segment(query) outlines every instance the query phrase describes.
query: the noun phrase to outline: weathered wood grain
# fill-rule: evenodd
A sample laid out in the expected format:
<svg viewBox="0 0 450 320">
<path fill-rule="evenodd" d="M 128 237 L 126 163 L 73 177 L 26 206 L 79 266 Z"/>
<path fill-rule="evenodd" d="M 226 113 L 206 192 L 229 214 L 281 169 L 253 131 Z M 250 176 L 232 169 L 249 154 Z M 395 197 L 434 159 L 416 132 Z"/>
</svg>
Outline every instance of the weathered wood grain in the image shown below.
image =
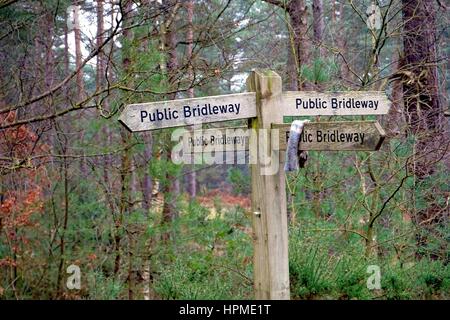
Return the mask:
<svg viewBox="0 0 450 320">
<path fill-rule="evenodd" d="M 374 151 L 379 149 L 385 137 L 385 132 L 381 127 L 377 121 L 340 121 L 336 122 L 311 122 L 305 124 L 299 146 L 299 150 L 312 151 L 310 150 L 325 151 Z M 290 130 L 290 124 L 272 124 L 272 129 L 280 129 L 279 150 L 285 150 Z"/>
<path fill-rule="evenodd" d="M 131 131 L 141 131 L 183 126 L 240 119 L 244 119 L 251 118 L 256 116 L 256 100 L 255 93 L 239 93 L 234 94 L 196 98 L 135 104 L 127 105 L 119 117 L 119 121 Z"/>
<path fill-rule="evenodd" d="M 391 106 L 391 103 L 384 92 L 372 91 L 325 92 L 303 91 L 287 91 L 282 94 L 283 103 L 281 107 L 284 116 L 313 116 L 322 115 L 327 116 L 338 115 L 345 116 L 368 115 L 378 115 L 387 114 Z M 332 108 L 335 106 L 339 106 L 339 102 L 345 102 L 338 108 Z"/>
<path fill-rule="evenodd" d="M 379 149 L 385 137 L 385 133 L 377 121 L 339 121 L 335 122 L 312 122 L 305 124 L 304 131 L 300 145 L 300 150 L 311 151 L 374 151 Z M 249 142 L 252 136 L 257 140 L 257 131 L 243 127 L 235 128 L 222 128 L 201 130 L 197 130 L 193 133 L 187 132 L 183 138 L 183 152 L 186 154 L 223 151 L 236 151 L 249 150 Z M 272 130 L 279 130 L 279 145 L 277 150 L 285 151 L 290 130 L 290 124 L 272 124 Z M 322 136 L 322 141 L 318 141 L 317 131 L 324 133 L 332 133 L 336 141 L 325 141 L 323 133 Z M 353 141 L 339 141 L 342 134 L 347 138 L 345 135 L 352 134 Z M 358 135 L 358 141 L 354 141 L 354 133 Z M 309 134 L 311 134 L 311 141 L 305 139 Z M 193 138 L 196 144 L 191 143 Z M 363 135 L 364 139 L 359 139 Z M 199 145 L 199 141 L 204 143 Z M 221 142 L 225 140 L 226 144 Z"/>
<path fill-rule="evenodd" d="M 250 138 L 250 157 L 256 157 L 255 150 L 258 149 L 258 160 L 255 164 L 251 164 L 251 195 L 253 223 L 254 247 L 254 286 L 256 299 L 290 299 L 289 281 L 288 248 L 287 207 L 285 185 L 285 177 L 283 166 L 284 155 L 280 152 L 272 150 L 267 140 L 265 144 Z M 247 80 L 247 89 L 257 93 L 257 108 L 258 118 L 251 120 L 250 127 L 257 130 L 261 128 L 270 129 L 271 123 L 282 121 L 282 115 L 278 112 L 281 101 L 281 77 L 274 72 L 270 71 L 253 71 Z M 260 157 L 263 153 L 268 155 L 270 160 L 268 164 L 263 165 Z"/>
</svg>

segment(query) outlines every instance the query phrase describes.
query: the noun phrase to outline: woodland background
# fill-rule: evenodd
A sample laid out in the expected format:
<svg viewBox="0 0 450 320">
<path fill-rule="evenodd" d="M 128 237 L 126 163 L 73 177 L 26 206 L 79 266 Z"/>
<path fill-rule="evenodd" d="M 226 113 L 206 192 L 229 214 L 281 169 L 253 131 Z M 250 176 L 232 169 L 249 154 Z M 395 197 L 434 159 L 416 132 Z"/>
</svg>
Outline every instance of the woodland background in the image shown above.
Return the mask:
<svg viewBox="0 0 450 320">
<path fill-rule="evenodd" d="M 379 152 L 310 152 L 306 168 L 288 178 L 290 270 L 291 295 L 293 299 L 450 299 L 449 233 L 449 118 L 444 117 L 449 107 L 450 2 L 443 0 L 324 1 L 320 0 L 250 0 L 240 1 L 162 0 L 34 1 L 0 0 L 0 299 L 249 299 L 253 297 L 251 217 L 249 213 L 249 171 L 247 165 L 175 165 L 170 161 L 171 129 L 131 134 L 116 120 L 125 104 L 246 91 L 244 80 L 253 68 L 269 68 L 282 76 L 285 90 L 385 90 L 393 103 L 391 113 L 378 119 L 388 135 Z M 81 290 L 66 289 L 67 267 L 73 263 L 81 268 Z M 369 290 L 366 286 L 368 264 L 381 266 L 381 290 Z M 373 4 L 380 6 L 380 26 L 368 28 L 367 8 Z M 316 121 L 329 120 L 330 116 L 311 119 Z M 245 125 L 245 121 L 234 121 L 233 125 Z"/>
</svg>

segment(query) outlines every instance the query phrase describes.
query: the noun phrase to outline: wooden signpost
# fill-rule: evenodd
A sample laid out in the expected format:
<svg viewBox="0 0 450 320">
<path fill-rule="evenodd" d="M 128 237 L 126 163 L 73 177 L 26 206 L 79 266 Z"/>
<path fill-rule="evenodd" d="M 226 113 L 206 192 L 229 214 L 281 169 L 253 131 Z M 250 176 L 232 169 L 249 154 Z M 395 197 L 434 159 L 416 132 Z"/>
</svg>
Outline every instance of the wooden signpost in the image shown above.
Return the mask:
<svg viewBox="0 0 450 320">
<path fill-rule="evenodd" d="M 268 170 L 267 166 L 259 162 L 250 165 L 251 179 L 251 204 L 253 229 L 254 249 L 253 266 L 255 299 L 263 299 L 286 300 L 290 298 L 289 280 L 288 233 L 286 189 L 285 184 L 285 173 L 283 169 L 284 153 L 277 150 L 265 149 L 271 139 L 269 130 L 269 137 L 257 146 L 252 145 L 258 142 L 254 139 L 250 140 L 250 150 L 263 147 L 262 152 L 270 154 L 270 158 L 279 160 L 279 167 L 275 171 Z M 257 117 L 250 120 L 249 127 L 255 129 L 271 129 L 272 123 L 282 123 L 283 115 L 280 111 L 282 87 L 281 77 L 273 71 L 253 71 L 247 79 L 246 83 L 248 91 L 256 91 Z"/>
<path fill-rule="evenodd" d="M 272 71 L 257 70 L 252 72 L 247 80 L 248 93 L 236 94 L 127 105 L 118 120 L 131 131 L 142 131 L 240 119 L 249 119 L 249 127 L 227 128 L 188 131 L 184 134 L 182 148 L 184 153 L 190 154 L 217 150 L 230 151 L 250 150 L 250 157 L 255 157 L 254 150 L 270 159 L 271 163 L 250 162 L 252 191 L 251 195 L 254 248 L 254 286 L 256 299 L 289 299 L 288 232 L 284 165 L 286 145 L 290 124 L 283 124 L 283 116 L 331 116 L 380 115 L 389 112 L 390 103 L 384 93 L 376 92 L 340 92 L 330 93 L 308 92 L 282 92 L 281 77 Z M 311 122 L 304 125 L 299 145 L 299 150 L 368 151 L 379 150 L 386 134 L 377 121 L 338 121 L 336 122 Z M 252 138 L 252 133 L 260 131 L 264 129 L 267 133 L 264 139 Z"/>
</svg>

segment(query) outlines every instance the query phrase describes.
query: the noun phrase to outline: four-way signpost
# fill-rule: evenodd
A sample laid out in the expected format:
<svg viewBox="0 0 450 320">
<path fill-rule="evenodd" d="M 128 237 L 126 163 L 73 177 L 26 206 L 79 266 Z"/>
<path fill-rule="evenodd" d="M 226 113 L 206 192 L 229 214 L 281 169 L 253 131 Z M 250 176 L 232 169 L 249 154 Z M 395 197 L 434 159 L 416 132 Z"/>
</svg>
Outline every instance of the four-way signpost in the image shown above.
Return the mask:
<svg viewBox="0 0 450 320">
<path fill-rule="evenodd" d="M 180 135 L 181 141 L 179 150 L 185 155 L 212 153 L 219 154 L 228 151 L 249 151 L 249 162 L 251 166 L 251 192 L 254 250 L 254 287 L 256 299 L 289 299 L 288 232 L 285 175 L 283 168 L 287 140 L 289 136 L 289 124 L 283 124 L 283 116 L 333 116 L 380 115 L 388 113 L 391 104 L 385 94 L 378 92 L 282 92 L 281 78 L 273 71 L 258 70 L 252 72 L 247 80 L 247 93 L 127 105 L 118 119 L 131 131 L 142 131 L 240 119 L 249 119 L 247 127 L 227 128 L 185 131 Z M 314 122 L 306 123 L 300 137 L 299 150 L 342 151 L 373 151 L 379 149 L 386 134 L 377 121 L 337 121 L 335 122 Z"/>
</svg>

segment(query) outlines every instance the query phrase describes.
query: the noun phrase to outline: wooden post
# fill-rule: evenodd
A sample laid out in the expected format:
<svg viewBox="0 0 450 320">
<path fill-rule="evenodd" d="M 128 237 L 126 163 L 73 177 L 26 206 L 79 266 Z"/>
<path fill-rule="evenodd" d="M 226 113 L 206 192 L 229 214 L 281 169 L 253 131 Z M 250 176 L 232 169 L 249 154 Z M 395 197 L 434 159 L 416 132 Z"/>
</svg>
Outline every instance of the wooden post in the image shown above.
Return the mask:
<svg viewBox="0 0 450 320">
<path fill-rule="evenodd" d="M 263 141 L 250 138 L 250 152 L 259 148 L 256 164 L 251 164 L 252 206 L 254 245 L 254 286 L 256 299 L 290 299 L 289 280 L 287 211 L 284 166 L 284 152 L 273 150 L 270 143 L 268 149 L 272 164 L 276 170 L 267 170 L 268 166 L 260 162 L 261 152 L 265 152 L 264 148 L 261 148 Z M 256 92 L 257 117 L 250 121 L 250 127 L 257 130 L 262 129 L 269 130 L 269 136 L 266 142 L 270 140 L 271 123 L 282 123 L 281 102 L 282 82 L 280 76 L 272 71 L 258 70 L 252 72 L 247 81 L 247 87 L 248 91 Z"/>
</svg>

